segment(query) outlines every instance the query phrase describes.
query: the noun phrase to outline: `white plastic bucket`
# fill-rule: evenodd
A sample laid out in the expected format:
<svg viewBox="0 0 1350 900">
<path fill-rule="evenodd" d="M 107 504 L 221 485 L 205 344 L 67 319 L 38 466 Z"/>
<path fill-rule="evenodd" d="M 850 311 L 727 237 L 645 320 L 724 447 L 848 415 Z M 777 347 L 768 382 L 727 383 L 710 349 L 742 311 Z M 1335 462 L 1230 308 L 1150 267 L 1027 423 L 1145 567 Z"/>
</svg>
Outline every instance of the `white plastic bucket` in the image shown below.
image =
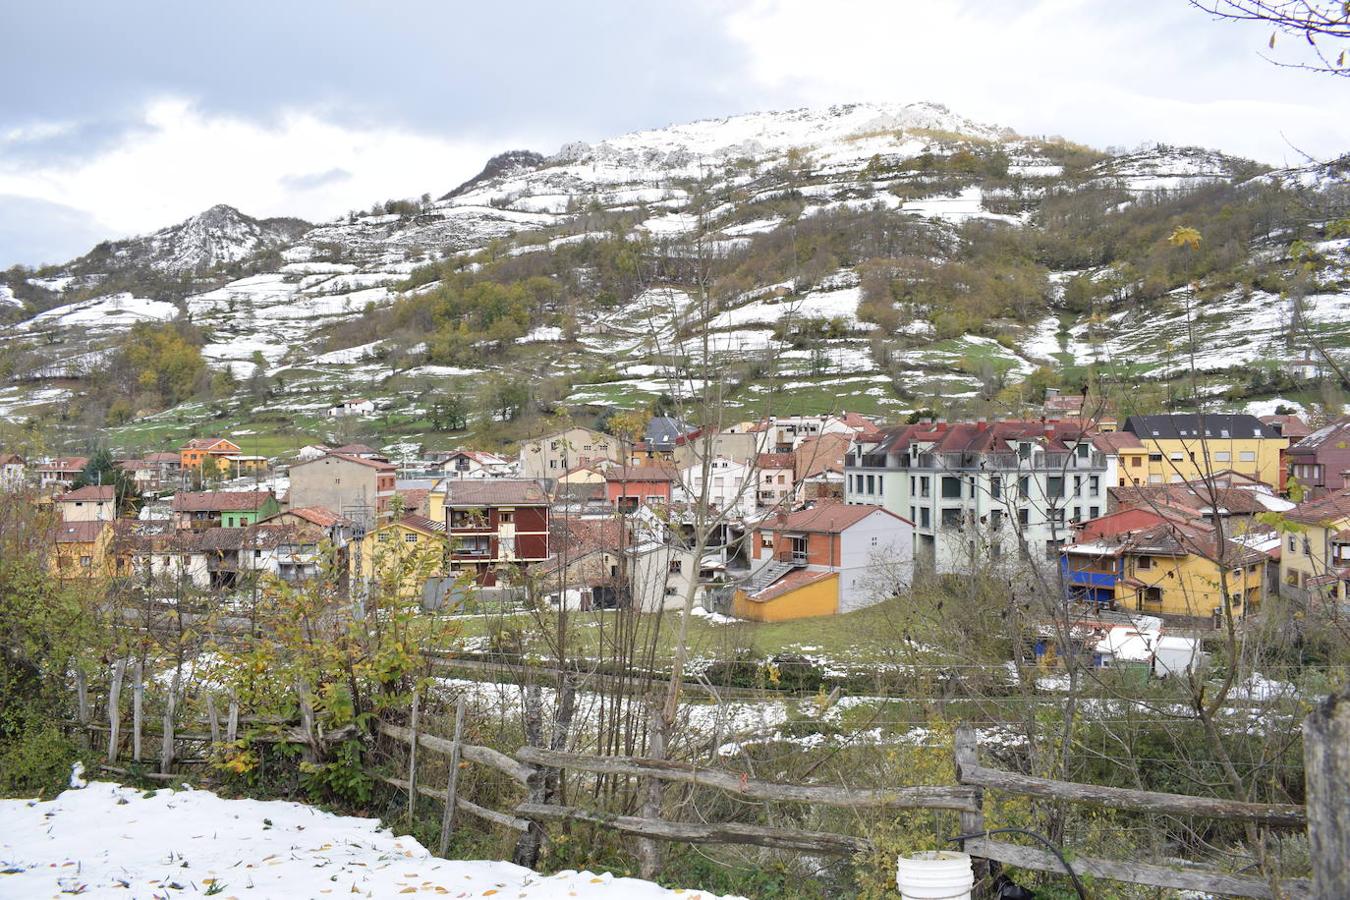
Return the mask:
<svg viewBox="0 0 1350 900">
<path fill-rule="evenodd" d="M 926 851 L 900 857 L 897 862 L 897 885 L 904 900 L 969 900 L 974 883 L 974 874 L 969 854 L 951 851 Z"/>
</svg>

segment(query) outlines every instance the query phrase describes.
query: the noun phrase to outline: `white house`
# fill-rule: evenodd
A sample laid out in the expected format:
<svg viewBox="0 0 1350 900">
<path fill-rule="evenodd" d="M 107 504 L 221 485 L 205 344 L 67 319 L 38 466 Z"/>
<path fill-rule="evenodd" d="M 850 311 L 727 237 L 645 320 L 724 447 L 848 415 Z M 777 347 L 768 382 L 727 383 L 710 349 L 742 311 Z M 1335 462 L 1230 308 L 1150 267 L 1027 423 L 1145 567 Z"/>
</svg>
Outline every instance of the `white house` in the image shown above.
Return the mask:
<svg viewBox="0 0 1350 900">
<path fill-rule="evenodd" d="M 696 462 L 679 470 L 679 485 L 671 492 L 674 501 L 693 502 L 704 500 L 710 505 L 737 518 L 743 518 L 755 511 L 757 504 L 757 495 L 754 471 L 751 467 L 721 456 L 716 456 L 707 461 L 708 479 L 706 495 L 703 463 Z"/>
<path fill-rule="evenodd" d="M 467 450 L 455 450 L 449 454 L 439 467 L 448 478 L 506 478 L 515 476 L 517 467 L 514 461 L 503 456 L 485 451 Z"/>
<path fill-rule="evenodd" d="M 15 490 L 23 487 L 26 481 L 26 462 L 22 456 L 12 453 L 0 454 L 0 489 L 7 490 Z"/>
<path fill-rule="evenodd" d="M 365 416 L 374 415 L 376 408 L 374 402 L 364 398 L 350 398 L 339 402 L 328 410 L 328 416 L 335 418 L 354 416 Z"/>
</svg>

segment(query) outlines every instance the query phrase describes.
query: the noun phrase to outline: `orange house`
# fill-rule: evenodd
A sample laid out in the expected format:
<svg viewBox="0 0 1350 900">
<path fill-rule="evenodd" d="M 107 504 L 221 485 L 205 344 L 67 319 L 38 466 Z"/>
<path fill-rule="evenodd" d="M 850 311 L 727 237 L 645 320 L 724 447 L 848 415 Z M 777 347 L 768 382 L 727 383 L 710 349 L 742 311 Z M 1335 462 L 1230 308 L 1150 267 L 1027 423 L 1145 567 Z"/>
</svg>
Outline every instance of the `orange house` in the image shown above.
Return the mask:
<svg viewBox="0 0 1350 900">
<path fill-rule="evenodd" d="M 242 448 L 225 438 L 193 438 L 180 448 L 180 464 L 182 469 L 198 471 L 207 457 L 231 459 L 242 455 Z"/>
</svg>

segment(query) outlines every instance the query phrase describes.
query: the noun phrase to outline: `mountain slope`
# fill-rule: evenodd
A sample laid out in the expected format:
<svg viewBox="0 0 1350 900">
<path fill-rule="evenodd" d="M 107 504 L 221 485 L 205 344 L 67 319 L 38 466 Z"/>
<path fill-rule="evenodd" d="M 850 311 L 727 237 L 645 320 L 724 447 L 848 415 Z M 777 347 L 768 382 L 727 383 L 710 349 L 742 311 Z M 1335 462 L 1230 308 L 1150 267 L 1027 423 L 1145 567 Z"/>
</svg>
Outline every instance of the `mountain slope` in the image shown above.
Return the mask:
<svg viewBox="0 0 1350 900">
<path fill-rule="evenodd" d="M 2 346 L 38 353 L 44 345 L 80 345 L 87 354 L 141 313 L 159 315 L 168 299 L 202 332 L 210 366 L 269 379 L 268 393 L 179 408 L 123 431 L 128 441 L 150 440 L 169 425 L 188 431 L 207 414 L 324 431 L 323 410 L 340 393 L 380 397 L 390 411 L 377 426 L 392 436 L 423 436 L 432 395 L 453 392 L 477 402 L 494 377 L 530 385 L 532 409 L 642 404 L 702 377 L 683 362 L 710 350 L 712 368 L 734 382 L 727 403 L 747 408 L 858 409 L 892 416 L 923 407 L 982 413 L 1010 412 L 1021 380 L 1104 378 L 1138 382 L 1140 403 L 1164 397 L 1190 334 L 1204 338 L 1202 393 L 1239 396 L 1257 368 L 1268 374 L 1300 349 L 1295 321 L 1336 347 L 1350 345 L 1346 241 L 1328 232 L 1326 209 L 1347 209 L 1344 169 L 1281 173 L 1207 149 L 1155 147 L 1114 156 L 1056 140 L 1039 140 L 971 121 L 933 104 L 858 104 L 707 120 L 564 147 L 552 157 L 516 150 L 494 157 L 480 174 L 434 202 L 401 204 L 399 213 L 351 216 L 294 233 L 218 208 L 102 258 L 126 258 L 159 277 L 228 260 L 248 277 L 209 281 L 170 296 L 154 278 L 125 288 L 136 302 L 82 294 L 86 306 L 10 328 Z M 1206 243 L 1189 258 L 1164 240 L 1176 223 L 1200 227 Z M 79 285 L 95 269 L 95 253 L 47 275 L 49 284 Z M 23 412 L 27 387 L 0 389 L 0 411 Z M 1295 267 L 1288 246 L 1297 238 L 1309 251 Z M 1194 298 L 1179 288 L 1198 278 L 1203 288 Z"/>
</svg>

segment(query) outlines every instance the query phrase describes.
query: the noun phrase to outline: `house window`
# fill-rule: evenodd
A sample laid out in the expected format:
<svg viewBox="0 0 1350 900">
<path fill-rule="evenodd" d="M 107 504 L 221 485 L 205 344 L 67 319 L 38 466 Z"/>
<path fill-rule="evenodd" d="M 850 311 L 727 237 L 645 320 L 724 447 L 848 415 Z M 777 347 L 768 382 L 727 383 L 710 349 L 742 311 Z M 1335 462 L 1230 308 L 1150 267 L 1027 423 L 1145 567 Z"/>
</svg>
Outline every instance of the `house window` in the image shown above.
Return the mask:
<svg viewBox="0 0 1350 900">
<path fill-rule="evenodd" d="M 80 556 L 80 563 L 81 567 L 88 568 L 92 566 L 92 556 Z"/>
<path fill-rule="evenodd" d="M 870 495 L 874 493 L 875 490 L 874 485 L 875 480 L 873 475 L 866 475 L 866 493 Z"/>
<path fill-rule="evenodd" d="M 1090 445 L 1086 443 L 1080 443 L 1076 446 L 1078 459 L 1087 459 L 1090 451 Z"/>
<path fill-rule="evenodd" d="M 1256 462 L 1256 451 L 1241 451 L 1239 455 L 1240 462 Z"/>
<path fill-rule="evenodd" d="M 1052 524 L 1063 525 L 1065 521 L 1065 512 L 1064 508 L 1053 508 L 1048 511 L 1048 519 Z"/>
<path fill-rule="evenodd" d="M 1136 456 L 1131 459 L 1131 467 L 1142 467 L 1142 459 Z"/>
<path fill-rule="evenodd" d="M 990 511 L 990 529 L 996 531 L 1001 528 L 1003 511 L 998 509 L 995 509 Z"/>
<path fill-rule="evenodd" d="M 927 476 L 921 476 L 919 480 L 920 482 L 920 496 L 926 498 L 930 496 L 930 478 Z"/>
<path fill-rule="evenodd" d="M 1064 476 L 1051 476 L 1047 478 L 1047 485 L 1046 496 L 1050 498 L 1063 498 L 1065 494 Z"/>
<path fill-rule="evenodd" d="M 772 548 L 774 544 L 774 534 L 770 531 L 761 532 L 761 545 L 766 548 Z"/>
<path fill-rule="evenodd" d="M 671 574 L 682 574 L 683 566 L 682 560 L 675 559 L 670 561 L 668 571 Z"/>
<path fill-rule="evenodd" d="M 412 532 L 405 534 L 405 543 L 416 543 L 418 540 L 418 535 Z"/>
<path fill-rule="evenodd" d="M 1082 492 L 1082 476 L 1075 475 L 1073 483 L 1074 485 L 1073 494 L 1075 497 L 1080 496 Z"/>
<path fill-rule="evenodd" d="M 927 506 L 920 509 L 920 526 L 923 528 L 927 528 L 931 527 L 931 519 L 930 510 Z"/>
<path fill-rule="evenodd" d="M 1045 550 L 1047 559 L 1055 559 L 1059 557 L 1063 541 L 1058 539 L 1050 539 L 1046 541 Z"/>
<path fill-rule="evenodd" d="M 1094 519 L 1098 518 L 1100 514 L 1100 508 L 1097 506 L 1090 506 L 1089 509 L 1089 518 Z"/>
<path fill-rule="evenodd" d="M 549 462 L 549 469 L 557 469 L 558 465 L 558 461 L 555 459 L 551 459 Z"/>
<path fill-rule="evenodd" d="M 944 476 L 941 481 L 941 496 L 948 499 L 961 497 L 961 483 L 959 478 L 951 476 Z"/>
<path fill-rule="evenodd" d="M 1149 453 L 1149 462 L 1161 462 L 1163 459 L 1162 453 Z"/>
<path fill-rule="evenodd" d="M 514 516 L 512 511 L 501 511 L 499 514 L 499 522 L 506 524 L 513 523 Z"/>
<path fill-rule="evenodd" d="M 1297 553 L 1297 538 L 1291 535 L 1288 540 L 1288 549 L 1290 553 Z"/>
<path fill-rule="evenodd" d="M 1019 477 L 1018 482 L 1018 491 L 1020 499 L 1024 500 L 1029 499 L 1030 495 L 1029 484 L 1029 476 L 1024 475 Z"/>
<path fill-rule="evenodd" d="M 1098 496 L 1100 492 L 1100 476 L 1094 476 L 1089 476 L 1089 496 Z"/>
<path fill-rule="evenodd" d="M 777 477 L 777 485 L 785 485 L 786 481 L 786 475 L 780 473 Z"/>
<path fill-rule="evenodd" d="M 992 477 L 990 483 L 990 491 L 992 499 L 1000 499 L 1002 495 L 1002 477 L 997 475 Z"/>
<path fill-rule="evenodd" d="M 1071 521 L 1076 523 L 1081 521 L 1082 516 L 1081 513 L 1081 507 L 1075 506 L 1073 510 Z"/>
<path fill-rule="evenodd" d="M 1173 452 L 1169 454 L 1169 459 L 1172 461 L 1182 461 L 1186 458 L 1182 452 Z"/>
<path fill-rule="evenodd" d="M 941 522 L 944 527 L 959 527 L 961 523 L 963 510 L 961 508 L 953 507 L 951 508 L 943 508 L 941 511 Z"/>
<path fill-rule="evenodd" d="M 1151 570 L 1153 567 L 1153 561 L 1151 557 L 1147 556 L 1139 556 L 1136 560 L 1136 569 L 1141 570 Z"/>
<path fill-rule="evenodd" d="M 1018 509 L 1018 522 L 1020 526 L 1029 526 L 1029 510 L 1024 507 Z"/>
<path fill-rule="evenodd" d="M 390 540 L 390 536 L 388 532 L 382 532 L 377 535 L 377 539 L 379 542 L 386 543 Z"/>
<path fill-rule="evenodd" d="M 1216 451 L 1214 455 L 1215 462 L 1227 462 L 1231 461 L 1231 451 Z"/>
</svg>

